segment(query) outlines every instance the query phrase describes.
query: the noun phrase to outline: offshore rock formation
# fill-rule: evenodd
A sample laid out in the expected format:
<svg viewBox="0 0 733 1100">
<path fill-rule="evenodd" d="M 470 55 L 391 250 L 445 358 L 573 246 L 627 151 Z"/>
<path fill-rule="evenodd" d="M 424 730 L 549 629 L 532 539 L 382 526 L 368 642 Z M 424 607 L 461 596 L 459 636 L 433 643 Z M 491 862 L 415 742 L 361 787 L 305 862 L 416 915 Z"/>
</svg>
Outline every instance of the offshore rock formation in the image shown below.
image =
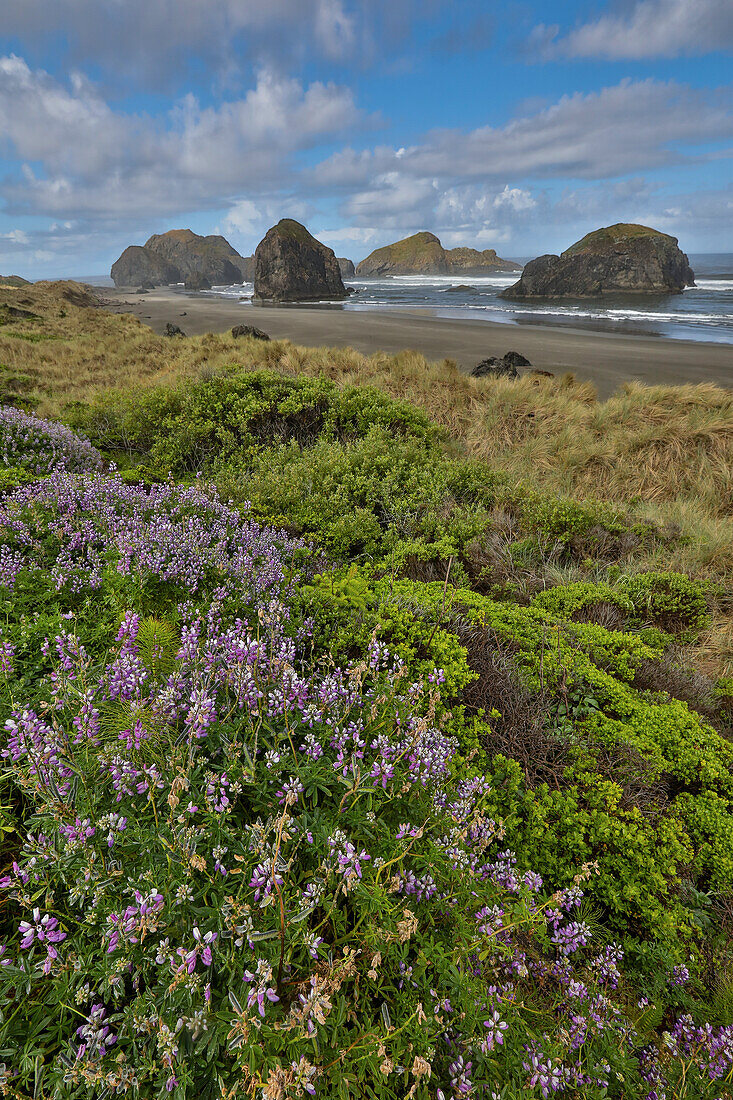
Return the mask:
<svg viewBox="0 0 733 1100">
<path fill-rule="evenodd" d="M 366 276 L 424 274 L 446 275 L 456 273 L 467 275 L 484 275 L 493 272 L 510 271 L 520 271 L 521 267 L 511 261 L 501 259 L 492 248 L 482 251 L 464 247 L 445 250 L 437 236 L 428 232 L 420 232 L 395 243 L 375 250 L 357 265 L 356 274 Z"/>
<path fill-rule="evenodd" d="M 508 299 L 590 297 L 616 293 L 681 293 L 686 286 L 694 286 L 694 275 L 687 256 L 679 249 L 677 238 L 641 225 L 621 223 L 590 233 L 560 255 L 542 255 L 526 265 L 518 282 L 503 292 L 501 296 Z"/>
<path fill-rule="evenodd" d="M 337 257 L 337 262 L 339 266 L 342 278 L 342 279 L 351 278 L 355 275 L 355 265 L 349 258 Z"/>
<path fill-rule="evenodd" d="M 461 273 L 467 275 L 480 275 L 495 272 L 518 272 L 522 270 L 521 265 L 499 257 L 494 249 L 488 249 L 481 251 L 466 247 L 457 247 L 446 251 L 450 273 Z"/>
<path fill-rule="evenodd" d="M 144 247 L 135 245 L 127 247 L 112 267 L 110 274 L 116 286 L 132 287 L 143 286 L 147 288 L 156 285 L 165 285 L 169 283 L 181 281 L 179 270 L 160 256 Z"/>
<path fill-rule="evenodd" d="M 144 246 L 129 246 L 112 266 L 111 274 L 116 286 L 141 286 L 147 283 L 157 285 L 202 280 L 212 285 L 232 284 L 253 280 L 253 257 L 243 257 L 220 235 L 201 236 L 186 228 L 151 236 Z"/>
<path fill-rule="evenodd" d="M 343 299 L 350 293 L 344 287 L 338 262 L 332 249 L 328 248 L 315 239 L 302 224 L 290 219 L 284 219 L 269 230 L 256 249 L 255 258 L 254 298 L 258 300 L 281 301 L 309 301 Z"/>
</svg>

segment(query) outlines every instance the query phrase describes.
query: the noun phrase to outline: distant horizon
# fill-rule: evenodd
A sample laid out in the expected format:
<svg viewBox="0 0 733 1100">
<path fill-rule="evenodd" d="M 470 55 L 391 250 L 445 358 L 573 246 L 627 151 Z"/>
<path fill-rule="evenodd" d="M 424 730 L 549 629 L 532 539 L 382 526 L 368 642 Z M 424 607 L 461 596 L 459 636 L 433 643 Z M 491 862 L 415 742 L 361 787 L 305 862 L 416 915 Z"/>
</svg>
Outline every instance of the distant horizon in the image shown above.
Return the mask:
<svg viewBox="0 0 733 1100">
<path fill-rule="evenodd" d="M 31 278 L 20 271 L 2 271 L 0 274 L 7 276 L 18 275 L 33 282 L 47 280 L 69 280 L 81 282 L 89 282 L 93 279 L 106 279 L 113 285 L 108 269 L 105 273 L 101 271 L 84 274 L 71 274 L 64 272 L 56 272 L 42 275 Z M 696 256 L 700 258 L 717 256 L 724 257 L 733 257 L 733 248 L 729 251 L 692 251 L 687 253 L 692 261 Z M 538 252 L 530 255 L 504 255 L 500 257 L 523 265 L 538 256 L 546 253 Z M 353 256 L 341 254 L 341 258 L 346 258 L 357 264 L 370 253 L 366 254 L 358 260 Z"/>
</svg>

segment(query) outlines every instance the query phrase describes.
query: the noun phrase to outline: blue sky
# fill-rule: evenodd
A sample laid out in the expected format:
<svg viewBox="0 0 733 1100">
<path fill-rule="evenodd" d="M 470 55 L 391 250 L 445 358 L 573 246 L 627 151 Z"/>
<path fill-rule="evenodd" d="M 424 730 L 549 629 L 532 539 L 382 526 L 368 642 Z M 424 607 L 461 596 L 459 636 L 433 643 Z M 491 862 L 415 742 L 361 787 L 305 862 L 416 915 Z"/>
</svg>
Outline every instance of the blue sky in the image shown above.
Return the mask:
<svg viewBox="0 0 733 1100">
<path fill-rule="evenodd" d="M 561 250 L 592 228 L 618 221 L 640 221 L 675 234 L 686 252 L 733 251 L 733 0 L 267 0 L 24 0 L 4 7 L 0 40 L 0 272 L 37 277 L 102 274 L 128 243 L 143 243 L 151 233 L 188 225 L 200 233 L 223 232 L 244 255 L 252 251 L 268 227 L 282 216 L 296 216 L 339 254 L 358 260 L 375 247 L 424 228 L 436 232 L 446 244 L 492 247 L 508 258 Z"/>
</svg>

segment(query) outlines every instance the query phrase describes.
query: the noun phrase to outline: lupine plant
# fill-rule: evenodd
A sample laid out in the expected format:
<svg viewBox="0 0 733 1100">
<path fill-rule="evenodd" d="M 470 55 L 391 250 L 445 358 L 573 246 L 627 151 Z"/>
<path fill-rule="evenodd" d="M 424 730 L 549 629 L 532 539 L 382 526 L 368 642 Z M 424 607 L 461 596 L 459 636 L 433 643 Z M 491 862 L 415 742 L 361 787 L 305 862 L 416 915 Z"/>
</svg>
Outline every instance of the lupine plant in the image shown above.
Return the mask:
<svg viewBox="0 0 733 1100">
<path fill-rule="evenodd" d="M 56 470 L 86 471 L 101 468 L 102 462 L 99 452 L 88 442 L 62 424 L 47 421 L 10 406 L 0 406 L 0 460 L 4 466 L 16 466 L 40 475 Z"/>
<path fill-rule="evenodd" d="M 19 659 L 9 633 L 0 639 L 0 674 L 9 706 L 2 749 L 4 780 L 16 821 L 1 878 L 0 1093 L 12 1097 L 368 1097 L 376 1100 L 549 1097 L 723 1098 L 733 1071 L 733 1029 L 700 1019 L 687 959 L 661 975 L 662 1000 L 627 975 L 623 946 L 606 939 L 583 901 L 583 886 L 597 871 L 590 862 L 561 890 L 532 871 L 519 872 L 501 823 L 488 815 L 489 781 L 459 750 L 439 697 L 444 673 L 438 667 L 418 681 L 375 635 L 363 653 L 340 667 L 314 646 L 301 579 L 311 576 L 301 548 L 277 532 L 261 529 L 204 488 L 131 488 L 113 476 L 58 473 L 7 497 L 0 518 L 9 555 L 1 578 L 11 600 L 36 585 L 64 600 L 63 624 L 39 646 L 38 667 L 47 669 L 30 700 L 13 667 Z M 110 589 L 130 606 L 117 609 L 111 643 L 100 646 L 77 609 Z"/>
</svg>

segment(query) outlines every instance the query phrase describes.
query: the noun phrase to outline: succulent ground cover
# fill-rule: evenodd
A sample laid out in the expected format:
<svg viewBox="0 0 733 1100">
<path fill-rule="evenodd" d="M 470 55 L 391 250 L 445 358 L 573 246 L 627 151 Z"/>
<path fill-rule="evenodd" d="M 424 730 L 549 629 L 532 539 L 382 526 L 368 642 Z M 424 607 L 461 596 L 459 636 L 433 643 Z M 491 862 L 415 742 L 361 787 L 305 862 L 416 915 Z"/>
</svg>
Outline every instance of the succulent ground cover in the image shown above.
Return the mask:
<svg viewBox="0 0 733 1100">
<path fill-rule="evenodd" d="M 694 680 L 684 659 L 720 594 L 683 574 L 638 568 L 651 544 L 662 553 L 674 534 L 630 520 L 618 507 L 556 500 L 513 485 L 455 451 L 420 412 L 373 393 L 284 384 L 266 374 L 129 403 L 117 398 L 84 414 L 95 442 L 128 468 L 104 470 L 92 446 L 34 418 L 0 420 L 7 472 L 2 502 L 0 685 L 4 710 L 0 935 L 0 1091 L 9 1097 L 363 1097 L 444 1100 L 546 1097 L 727 1098 L 733 1073 L 730 864 L 732 778 L 727 683 Z M 31 483 L 24 479 L 49 438 L 66 440 Z M 286 495 L 277 470 L 278 454 L 291 466 Z"/>
</svg>

